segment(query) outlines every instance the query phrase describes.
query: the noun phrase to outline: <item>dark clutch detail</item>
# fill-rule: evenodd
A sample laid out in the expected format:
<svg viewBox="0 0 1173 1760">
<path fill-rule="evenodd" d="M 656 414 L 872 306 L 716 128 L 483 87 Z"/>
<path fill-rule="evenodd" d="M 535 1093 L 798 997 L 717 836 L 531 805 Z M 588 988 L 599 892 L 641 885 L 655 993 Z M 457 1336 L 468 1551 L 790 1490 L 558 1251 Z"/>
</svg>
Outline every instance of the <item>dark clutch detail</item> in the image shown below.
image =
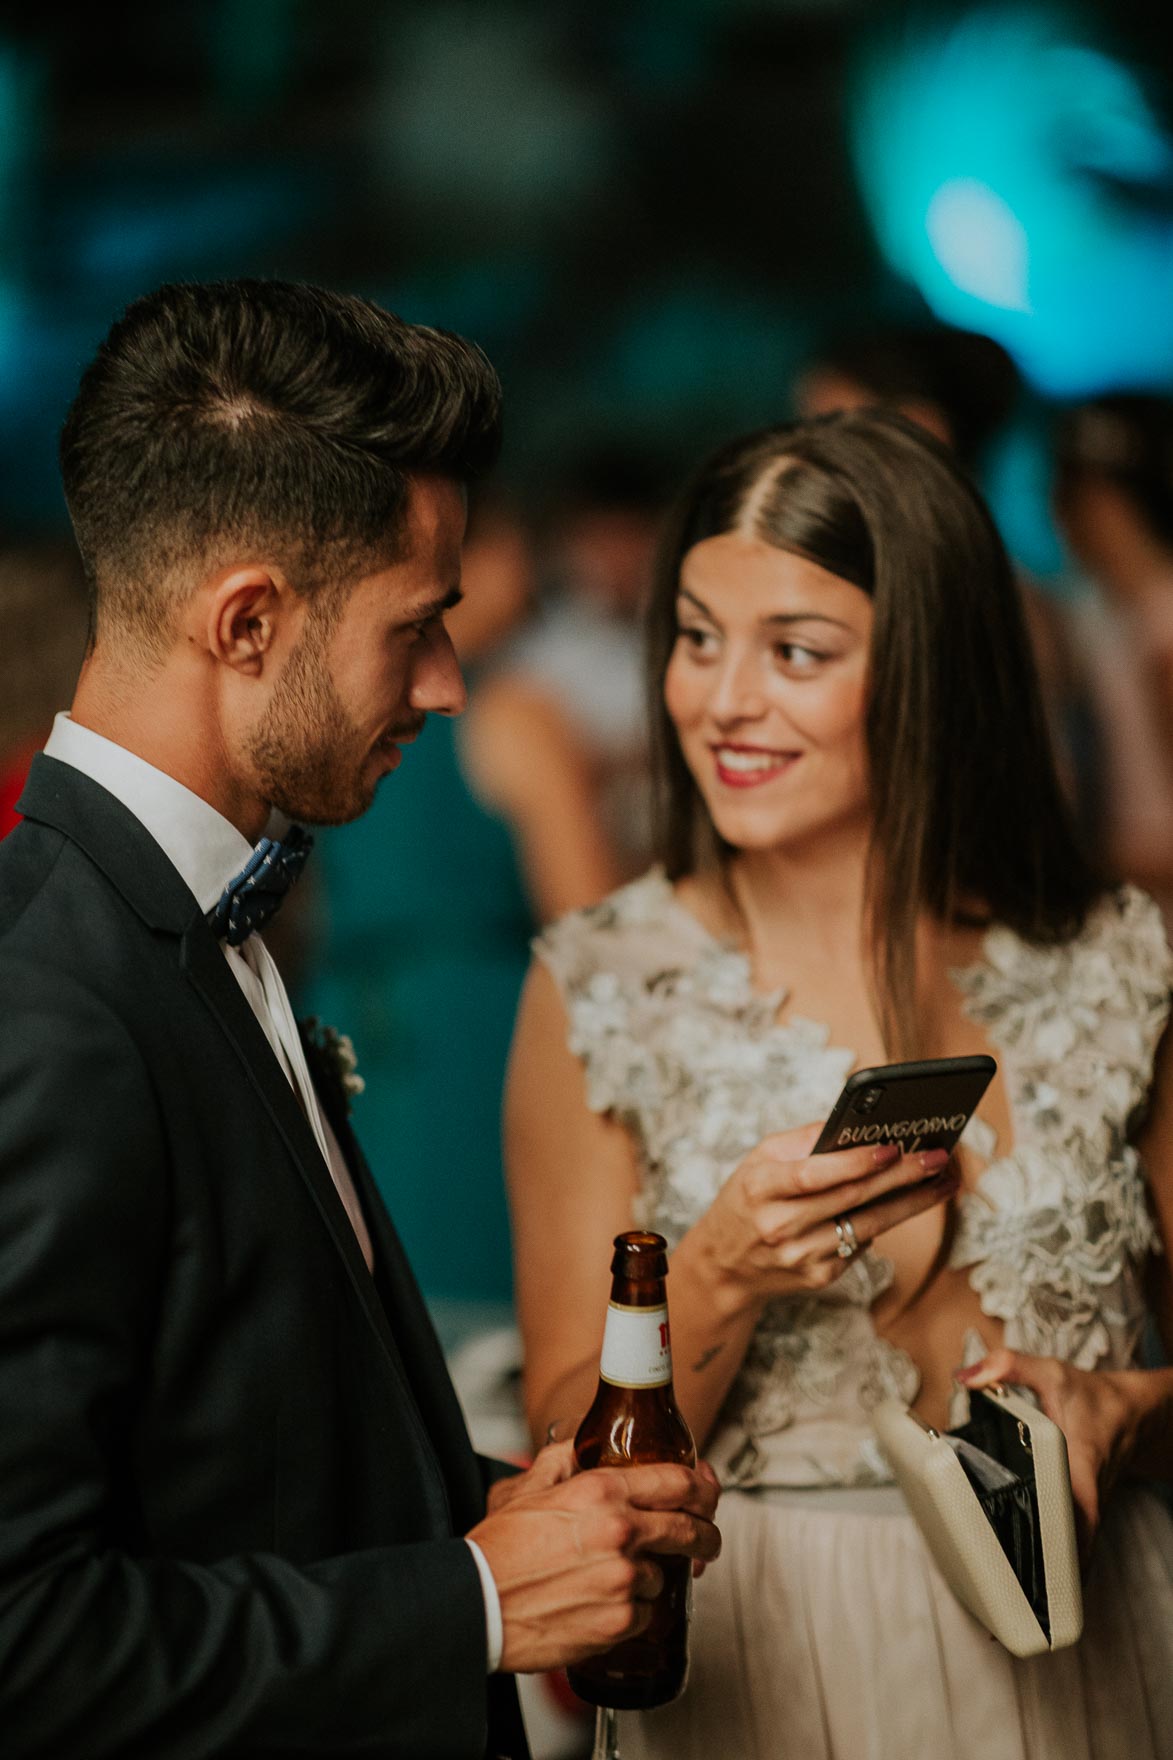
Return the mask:
<svg viewBox="0 0 1173 1760">
<path fill-rule="evenodd" d="M 971 1397 L 971 1421 L 946 1435 L 977 1495 L 979 1503 L 1019 1581 L 1033 1612 L 1049 1640 L 1051 1636 L 1034 1461 L 1023 1426 L 1009 1413 L 977 1391 Z"/>
</svg>

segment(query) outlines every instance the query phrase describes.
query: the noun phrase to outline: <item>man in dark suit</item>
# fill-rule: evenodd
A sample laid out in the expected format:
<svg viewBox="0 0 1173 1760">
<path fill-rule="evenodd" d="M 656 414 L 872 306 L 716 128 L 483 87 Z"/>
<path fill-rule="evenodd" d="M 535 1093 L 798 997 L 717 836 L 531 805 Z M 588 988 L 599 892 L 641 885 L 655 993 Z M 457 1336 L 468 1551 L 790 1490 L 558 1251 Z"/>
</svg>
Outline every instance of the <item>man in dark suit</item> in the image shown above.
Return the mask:
<svg viewBox="0 0 1173 1760">
<path fill-rule="evenodd" d="M 338 823 L 363 811 L 429 713 L 458 713 L 464 694 L 442 619 L 458 591 L 466 481 L 490 464 L 498 440 L 498 383 L 483 356 L 455 337 L 407 325 L 367 303 L 277 282 L 162 289 L 129 309 L 87 370 L 61 439 L 65 490 L 93 592 L 93 639 L 71 715 L 61 716 L 21 800 L 24 821 L 0 849 L 0 1746 L 7 1760 L 341 1755 L 450 1760 L 526 1752 L 510 1672 L 574 1661 L 641 1627 L 660 1580 L 654 1552 L 716 1555 L 712 1475 L 668 1467 L 574 1476 L 566 1447 L 545 1450 L 528 1474 L 502 1479 L 473 1454 L 423 1304 L 347 1122 L 344 1085 L 324 1046 L 304 1046 L 258 928 L 307 855 L 298 822 Z"/>
</svg>

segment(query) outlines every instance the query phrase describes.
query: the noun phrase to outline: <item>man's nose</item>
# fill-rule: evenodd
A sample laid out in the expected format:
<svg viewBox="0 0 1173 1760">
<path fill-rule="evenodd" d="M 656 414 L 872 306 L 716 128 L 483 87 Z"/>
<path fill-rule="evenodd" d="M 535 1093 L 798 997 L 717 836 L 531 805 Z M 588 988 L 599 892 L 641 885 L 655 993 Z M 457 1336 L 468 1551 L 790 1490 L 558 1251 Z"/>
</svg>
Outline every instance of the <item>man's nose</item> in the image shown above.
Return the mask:
<svg viewBox="0 0 1173 1760">
<path fill-rule="evenodd" d="M 439 625 L 421 645 L 415 661 L 409 697 L 413 708 L 422 712 L 454 716 L 463 712 L 467 704 L 467 692 L 450 636 L 443 625 Z"/>
</svg>

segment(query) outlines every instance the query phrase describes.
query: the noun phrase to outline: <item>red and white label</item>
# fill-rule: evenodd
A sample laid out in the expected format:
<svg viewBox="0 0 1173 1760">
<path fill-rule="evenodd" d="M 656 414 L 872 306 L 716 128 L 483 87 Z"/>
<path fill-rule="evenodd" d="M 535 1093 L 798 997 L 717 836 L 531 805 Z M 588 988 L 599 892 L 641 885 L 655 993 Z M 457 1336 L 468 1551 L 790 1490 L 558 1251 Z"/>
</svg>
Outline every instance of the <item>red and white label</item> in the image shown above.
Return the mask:
<svg viewBox="0 0 1173 1760">
<path fill-rule="evenodd" d="M 663 1385 L 672 1380 L 672 1367 L 667 1306 L 641 1307 L 612 1303 L 608 1306 L 600 1369 L 601 1378 L 610 1384 L 631 1388 L 642 1388 Z"/>
</svg>

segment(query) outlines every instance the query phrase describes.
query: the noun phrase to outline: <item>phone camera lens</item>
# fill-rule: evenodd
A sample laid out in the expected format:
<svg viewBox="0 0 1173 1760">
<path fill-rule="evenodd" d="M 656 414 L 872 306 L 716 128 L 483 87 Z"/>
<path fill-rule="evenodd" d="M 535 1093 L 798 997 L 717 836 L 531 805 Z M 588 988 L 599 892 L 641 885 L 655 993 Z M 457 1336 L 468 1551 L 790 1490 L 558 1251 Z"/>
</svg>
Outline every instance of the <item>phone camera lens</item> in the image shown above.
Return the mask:
<svg viewBox="0 0 1173 1760">
<path fill-rule="evenodd" d="M 879 1087 L 871 1087 L 864 1090 L 860 1097 L 856 1109 L 860 1113 L 872 1113 L 882 1098 L 883 1090 Z"/>
</svg>

